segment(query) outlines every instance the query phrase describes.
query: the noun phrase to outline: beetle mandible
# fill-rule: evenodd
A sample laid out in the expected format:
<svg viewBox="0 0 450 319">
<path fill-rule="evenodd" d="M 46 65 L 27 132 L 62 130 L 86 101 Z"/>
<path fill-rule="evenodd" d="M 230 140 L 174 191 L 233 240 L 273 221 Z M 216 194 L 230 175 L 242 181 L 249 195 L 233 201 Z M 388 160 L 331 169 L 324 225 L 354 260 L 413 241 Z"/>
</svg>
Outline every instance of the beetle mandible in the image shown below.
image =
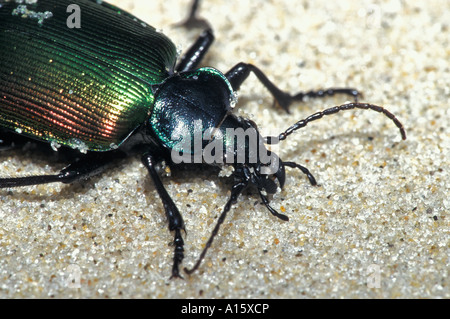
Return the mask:
<svg viewBox="0 0 450 319">
<path fill-rule="evenodd" d="M 197 68 L 214 40 L 213 32 L 207 21 L 196 17 L 199 0 L 194 1 L 188 18 L 184 26 L 200 26 L 205 30 L 177 63 L 177 50 L 170 39 L 142 21 L 112 5 L 96 0 L 18 0 L 0 2 L 0 129 L 1 147 L 11 146 L 18 137 L 46 143 L 55 150 L 72 148 L 78 150 L 71 163 L 57 174 L 7 178 L 0 178 L 0 189 L 57 182 L 70 183 L 99 174 L 118 159 L 135 154 L 141 154 L 142 162 L 148 171 L 165 209 L 170 231 L 174 232 L 174 253 L 171 277 L 181 277 L 180 266 L 184 257 L 184 244 L 182 233 L 185 229 L 183 218 L 161 181 L 157 167 L 162 161 L 171 166 L 181 162 L 195 162 L 199 155 L 202 165 L 231 166 L 234 170 L 231 194 L 204 249 L 193 268 L 184 270 L 189 274 L 198 268 L 232 205 L 248 186 L 255 187 L 263 203 L 273 215 L 283 220 L 289 219 L 271 207 L 267 196 L 285 185 L 285 167 L 301 169 L 312 185 L 317 185 L 314 176 L 303 166 L 294 162 L 283 161 L 264 146 L 283 140 L 295 131 L 324 116 L 356 108 L 372 110 L 383 113 L 399 128 L 403 139 L 407 138 L 402 124 L 392 113 L 379 106 L 357 102 L 359 92 L 351 88 L 335 88 L 290 94 L 281 90 L 256 66 L 246 63 L 238 63 L 225 74 L 211 67 Z M 277 104 L 287 111 L 290 104 L 308 97 L 324 97 L 339 93 L 353 96 L 355 102 L 326 109 L 297 122 L 276 137 L 261 137 L 254 121 L 232 114 L 237 91 L 250 74 L 254 74 L 273 96 Z M 76 4 L 82 14 L 81 28 L 70 27 L 67 21 L 67 7 Z M 236 143 L 237 137 L 229 134 L 240 131 L 251 132 L 255 138 Z M 196 143 L 194 136 L 197 132 L 207 137 Z M 208 149 L 213 159 L 203 157 Z"/>
</svg>

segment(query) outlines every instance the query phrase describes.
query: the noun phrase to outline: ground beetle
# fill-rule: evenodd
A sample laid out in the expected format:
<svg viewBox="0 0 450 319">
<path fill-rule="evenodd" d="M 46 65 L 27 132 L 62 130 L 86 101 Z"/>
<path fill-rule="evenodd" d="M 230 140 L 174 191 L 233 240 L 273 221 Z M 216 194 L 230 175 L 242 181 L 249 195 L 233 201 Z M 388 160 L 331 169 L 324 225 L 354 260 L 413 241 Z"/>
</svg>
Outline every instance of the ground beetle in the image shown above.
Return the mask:
<svg viewBox="0 0 450 319">
<path fill-rule="evenodd" d="M 70 183 L 98 174 L 116 160 L 139 152 L 163 204 L 170 228 L 174 233 L 174 253 L 172 277 L 181 277 L 179 267 L 184 257 L 182 232 L 185 228 L 181 215 L 162 183 L 156 166 L 163 162 L 170 166 L 181 162 L 186 163 L 199 162 L 205 165 L 232 167 L 234 180 L 230 196 L 206 245 L 194 267 L 186 272 L 191 273 L 198 268 L 232 205 L 249 185 L 255 187 L 263 203 L 274 216 L 287 220 L 287 216 L 278 213 L 270 206 L 267 194 L 273 194 L 285 184 L 285 167 L 298 168 L 308 177 L 311 184 L 317 185 L 313 175 L 304 167 L 296 163 L 283 161 L 266 149 L 264 145 L 276 143 L 307 124 L 324 116 L 355 108 L 368 109 L 383 113 L 393 121 L 400 130 L 402 138 L 406 138 L 403 126 L 392 113 L 379 106 L 357 102 L 358 91 L 348 88 L 313 91 L 291 95 L 278 89 L 260 69 L 251 64 L 239 63 L 225 74 L 213 68 L 197 68 L 214 39 L 212 30 L 207 22 L 195 16 L 199 1 L 194 1 L 189 17 L 184 26 L 201 26 L 205 30 L 177 64 L 177 51 L 170 39 L 142 21 L 112 5 L 96 0 L 17 0 L 0 2 L 0 135 L 2 147 L 12 146 L 18 138 L 32 139 L 46 143 L 54 149 L 77 149 L 73 161 L 58 174 L 0 179 L 0 188 L 6 188 L 55 182 Z M 236 92 L 251 72 L 271 92 L 277 104 L 287 111 L 290 104 L 308 97 L 322 97 L 341 93 L 355 97 L 355 102 L 326 109 L 297 122 L 277 137 L 262 137 L 253 121 L 234 115 L 232 111 L 236 101 Z M 244 140 L 239 139 L 238 132 L 245 132 Z M 199 133 L 201 137 L 200 142 L 194 137 Z"/>
</svg>

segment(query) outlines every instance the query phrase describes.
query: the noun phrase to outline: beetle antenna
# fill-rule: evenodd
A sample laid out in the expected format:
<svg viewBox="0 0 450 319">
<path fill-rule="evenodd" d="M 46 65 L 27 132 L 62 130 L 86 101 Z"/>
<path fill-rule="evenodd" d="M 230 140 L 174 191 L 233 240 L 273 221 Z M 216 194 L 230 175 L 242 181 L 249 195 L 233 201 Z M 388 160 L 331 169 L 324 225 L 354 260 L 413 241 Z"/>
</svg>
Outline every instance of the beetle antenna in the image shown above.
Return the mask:
<svg viewBox="0 0 450 319">
<path fill-rule="evenodd" d="M 278 140 L 283 140 L 295 131 L 306 126 L 310 122 L 320 119 L 324 116 L 333 114 L 337 113 L 341 111 L 355 109 L 369 109 L 377 112 L 382 113 L 392 120 L 399 129 L 403 140 L 407 139 L 406 138 L 406 134 L 402 124 L 394 115 L 383 107 L 371 104 L 363 103 L 349 103 L 343 105 L 332 107 L 320 112 L 315 113 L 311 115 L 305 119 L 299 121 L 290 127 L 284 132 L 279 135 Z"/>
<path fill-rule="evenodd" d="M 222 212 L 211 234 L 209 239 L 206 244 L 202 252 L 196 262 L 193 268 L 190 269 L 184 268 L 184 271 L 189 275 L 198 269 L 212 243 L 225 219 L 227 214 L 231 207 L 231 205 L 235 203 L 240 195 L 247 185 L 249 181 L 241 181 L 232 186 L 231 195 Z"/>
</svg>

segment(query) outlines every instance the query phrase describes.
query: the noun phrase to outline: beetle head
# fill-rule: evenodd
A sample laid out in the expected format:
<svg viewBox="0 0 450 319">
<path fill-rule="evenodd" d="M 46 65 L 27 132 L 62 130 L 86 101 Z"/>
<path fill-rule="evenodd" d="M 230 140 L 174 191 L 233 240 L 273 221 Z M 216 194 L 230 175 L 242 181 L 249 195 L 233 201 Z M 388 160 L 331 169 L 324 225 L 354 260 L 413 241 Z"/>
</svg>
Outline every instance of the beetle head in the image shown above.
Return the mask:
<svg viewBox="0 0 450 319">
<path fill-rule="evenodd" d="M 220 127 L 220 134 L 225 137 L 223 141 L 225 164 L 233 165 L 235 179 L 256 187 L 261 196 L 263 191 L 268 194 L 274 194 L 277 190 L 278 185 L 281 189 L 285 182 L 285 165 L 275 152 L 271 151 L 266 148 L 266 140 L 260 134 L 256 124 L 251 120 L 240 117 L 230 114 L 225 119 Z M 271 139 L 268 144 L 274 144 L 277 142 Z"/>
</svg>

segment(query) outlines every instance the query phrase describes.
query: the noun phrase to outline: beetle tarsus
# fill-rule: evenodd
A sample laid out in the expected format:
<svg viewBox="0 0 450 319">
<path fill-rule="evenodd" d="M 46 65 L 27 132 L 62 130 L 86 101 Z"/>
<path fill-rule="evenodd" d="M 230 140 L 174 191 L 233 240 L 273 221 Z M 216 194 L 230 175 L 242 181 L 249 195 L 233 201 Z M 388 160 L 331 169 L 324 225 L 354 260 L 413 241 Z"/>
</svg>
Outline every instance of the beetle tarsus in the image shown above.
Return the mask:
<svg viewBox="0 0 450 319">
<path fill-rule="evenodd" d="M 179 270 L 179 266 L 184 258 L 184 242 L 181 233 L 180 228 L 179 228 L 175 230 L 175 238 L 174 243 L 175 247 L 174 254 L 172 272 L 170 279 L 175 278 L 179 278 L 183 279 L 183 278 L 180 274 Z"/>
<path fill-rule="evenodd" d="M 325 89 L 313 90 L 305 92 L 300 92 L 292 96 L 285 98 L 284 104 L 288 107 L 292 102 L 297 101 L 303 101 L 307 98 L 319 98 L 330 97 L 339 94 L 347 95 L 353 97 L 354 102 L 358 102 L 358 99 L 362 97 L 362 93 L 357 90 L 353 88 L 329 88 Z"/>
<path fill-rule="evenodd" d="M 113 152 L 108 154 L 108 156 L 104 156 L 100 153 L 89 153 L 81 157 L 60 171 L 60 173 L 52 175 L 39 175 L 23 177 L 9 178 L 0 178 L 0 188 L 28 186 L 52 183 L 55 182 L 59 182 L 67 184 L 75 182 L 79 180 L 86 179 L 99 174 L 105 170 L 114 160 L 121 158 L 125 155 L 119 152 Z"/>
</svg>

